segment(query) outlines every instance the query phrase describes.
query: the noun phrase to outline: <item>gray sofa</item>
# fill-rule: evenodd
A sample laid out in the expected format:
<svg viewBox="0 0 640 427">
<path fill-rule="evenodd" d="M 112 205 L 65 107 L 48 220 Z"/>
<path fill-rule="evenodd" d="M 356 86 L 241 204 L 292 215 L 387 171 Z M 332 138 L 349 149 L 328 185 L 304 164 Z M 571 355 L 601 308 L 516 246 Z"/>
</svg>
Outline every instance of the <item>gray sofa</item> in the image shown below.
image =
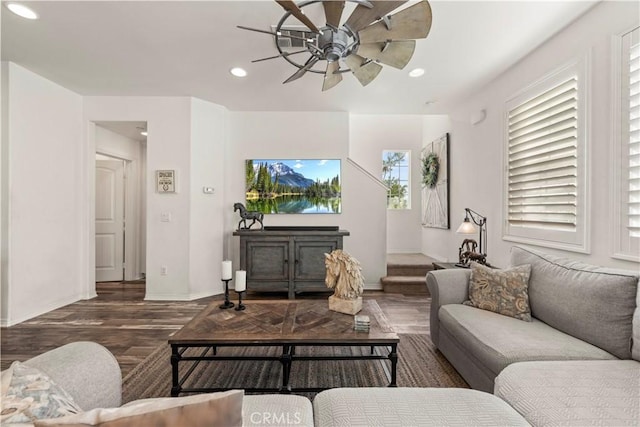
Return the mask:
<svg viewBox="0 0 640 427">
<path fill-rule="evenodd" d="M 488 393 L 465 389 L 425 388 L 337 388 L 324 391 L 316 395 L 312 403 L 307 397 L 283 394 L 275 395 L 244 395 L 242 404 L 243 426 L 253 426 L 295 425 L 300 426 L 445 426 L 529 426 L 526 420 L 502 400 Z M 117 361 L 107 349 L 98 344 L 90 342 L 78 342 L 63 346 L 26 361 L 25 365 L 40 369 L 71 395 L 82 410 L 87 411 L 96 408 L 109 408 L 121 406 L 121 373 Z"/>
<path fill-rule="evenodd" d="M 312 402 L 305 397 L 290 395 L 246 395 L 242 400 L 243 425 L 355 426 L 366 425 L 402 426 L 446 426 L 607 425 L 640 425 L 640 317 L 637 273 L 614 271 L 586 265 L 520 248 L 513 248 L 512 265 L 532 264 L 529 292 L 533 321 L 527 322 L 464 305 L 468 292 L 469 270 L 437 270 L 427 275 L 427 284 L 432 296 L 431 321 L 431 336 L 434 343 L 475 390 L 426 388 L 337 388 L 318 393 Z M 81 342 L 64 346 L 24 362 L 43 371 L 68 392 L 84 411 L 99 407 L 115 407 L 121 404 L 121 375 L 117 360 L 103 347 L 94 343 Z"/>
<path fill-rule="evenodd" d="M 97 408 L 112 408 L 121 406 L 122 380 L 120 366 L 111 352 L 101 345 L 93 342 L 75 342 L 55 349 L 28 360 L 23 364 L 39 369 L 70 395 L 82 410 L 87 411 Z M 293 395 L 246 395 L 243 399 L 243 424 L 248 426 L 259 425 L 267 425 L 280 414 L 289 414 L 298 426 L 313 426 L 313 414 L 311 402 L 305 397 Z"/>
<path fill-rule="evenodd" d="M 432 341 L 473 388 L 494 393 L 520 412 L 533 425 L 565 424 L 570 425 L 639 425 L 640 421 L 640 297 L 638 291 L 639 273 L 601 268 L 515 246 L 511 253 L 511 266 L 530 264 L 529 294 L 532 322 L 527 322 L 462 304 L 468 297 L 470 271 L 463 269 L 439 270 L 427 274 L 427 285 L 432 297 L 430 327 Z"/>
</svg>

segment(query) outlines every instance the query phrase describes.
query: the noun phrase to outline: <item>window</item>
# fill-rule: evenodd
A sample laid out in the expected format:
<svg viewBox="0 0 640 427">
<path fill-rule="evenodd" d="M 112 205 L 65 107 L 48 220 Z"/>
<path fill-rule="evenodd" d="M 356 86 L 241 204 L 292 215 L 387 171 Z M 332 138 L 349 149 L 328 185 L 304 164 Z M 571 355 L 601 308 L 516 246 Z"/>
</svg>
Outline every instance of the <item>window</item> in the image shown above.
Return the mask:
<svg viewBox="0 0 640 427">
<path fill-rule="evenodd" d="M 616 119 L 614 121 L 614 171 L 615 175 L 613 181 L 616 186 L 614 193 L 614 257 L 629 260 L 640 261 L 640 27 L 618 37 L 614 54 L 614 102 Z"/>
<path fill-rule="evenodd" d="M 521 92 L 506 103 L 506 129 L 505 214 L 504 239 L 582 252 L 587 252 L 586 221 L 585 208 L 586 204 L 585 155 L 586 136 L 583 128 L 585 105 L 584 99 L 585 61 L 579 61 L 566 66 Z"/>
<path fill-rule="evenodd" d="M 388 209 L 410 209 L 410 151 L 396 151 L 384 150 L 382 156 L 382 178 L 385 184 L 389 189 L 387 195 L 387 205 Z"/>
</svg>

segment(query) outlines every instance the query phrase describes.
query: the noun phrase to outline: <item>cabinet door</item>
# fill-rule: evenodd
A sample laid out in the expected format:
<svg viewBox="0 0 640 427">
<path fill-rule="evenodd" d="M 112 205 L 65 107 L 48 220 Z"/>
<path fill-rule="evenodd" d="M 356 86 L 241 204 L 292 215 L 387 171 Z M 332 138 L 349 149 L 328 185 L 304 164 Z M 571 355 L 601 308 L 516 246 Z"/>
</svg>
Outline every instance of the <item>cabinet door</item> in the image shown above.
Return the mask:
<svg viewBox="0 0 640 427">
<path fill-rule="evenodd" d="M 289 240 L 257 240 L 251 239 L 246 242 L 246 259 L 247 281 L 288 281 L 289 277 Z"/>
<path fill-rule="evenodd" d="M 329 253 L 341 246 L 336 238 L 321 238 L 323 237 L 313 238 L 310 237 L 306 238 L 295 238 L 295 261 L 294 280 L 296 280 L 296 290 L 298 287 L 298 281 L 316 281 L 323 285 L 326 273 L 325 262 L 325 253 Z"/>
</svg>

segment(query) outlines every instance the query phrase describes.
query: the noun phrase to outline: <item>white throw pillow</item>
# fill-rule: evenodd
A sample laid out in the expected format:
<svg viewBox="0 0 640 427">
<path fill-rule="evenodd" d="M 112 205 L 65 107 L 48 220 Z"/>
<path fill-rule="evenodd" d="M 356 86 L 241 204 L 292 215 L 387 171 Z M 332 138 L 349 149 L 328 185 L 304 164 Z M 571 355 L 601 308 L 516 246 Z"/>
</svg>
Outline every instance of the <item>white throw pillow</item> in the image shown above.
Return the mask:
<svg viewBox="0 0 640 427">
<path fill-rule="evenodd" d="M 202 394 L 177 398 L 170 398 L 148 399 L 131 402 L 121 408 L 95 409 L 80 414 L 48 420 L 35 421 L 35 427 L 68 426 L 98 426 L 109 427 L 160 426 L 183 427 L 230 427 L 242 425 L 242 405 L 244 393 L 242 390 L 232 390 L 226 392 Z"/>
</svg>

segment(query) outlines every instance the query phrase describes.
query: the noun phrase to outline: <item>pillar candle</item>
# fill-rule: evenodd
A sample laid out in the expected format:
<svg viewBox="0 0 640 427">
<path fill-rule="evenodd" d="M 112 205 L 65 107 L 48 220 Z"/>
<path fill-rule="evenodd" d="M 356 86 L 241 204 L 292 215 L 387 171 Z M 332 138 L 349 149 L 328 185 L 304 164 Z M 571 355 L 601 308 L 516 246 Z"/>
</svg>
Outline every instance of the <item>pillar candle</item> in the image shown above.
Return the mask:
<svg viewBox="0 0 640 427">
<path fill-rule="evenodd" d="M 235 283 L 235 291 L 238 292 L 242 292 L 246 290 L 246 271 L 242 270 L 238 270 L 237 272 L 236 270 Z"/>
<path fill-rule="evenodd" d="M 222 260 L 222 279 L 225 280 L 231 280 L 232 278 L 232 261 L 228 260 L 224 260 L 223 262 Z"/>
</svg>

